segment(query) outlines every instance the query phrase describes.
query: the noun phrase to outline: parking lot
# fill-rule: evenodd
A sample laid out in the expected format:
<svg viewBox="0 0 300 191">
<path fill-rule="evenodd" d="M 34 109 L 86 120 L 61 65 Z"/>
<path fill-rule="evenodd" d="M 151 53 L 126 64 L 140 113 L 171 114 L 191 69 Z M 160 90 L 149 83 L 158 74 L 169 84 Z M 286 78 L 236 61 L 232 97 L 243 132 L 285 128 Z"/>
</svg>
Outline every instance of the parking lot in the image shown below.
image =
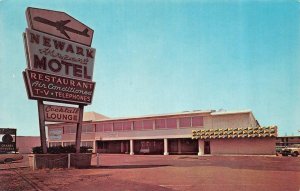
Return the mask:
<svg viewBox="0 0 300 191">
<path fill-rule="evenodd" d="M 299 191 L 300 187 L 300 157 L 264 156 L 204 156 L 200 157 L 191 155 L 173 155 L 169 156 L 153 155 L 119 155 L 105 154 L 100 156 L 100 167 L 96 166 L 96 157 L 94 156 L 92 162 L 92 167 L 88 169 L 46 169 L 33 171 L 28 168 L 23 168 L 28 164 L 27 157 L 22 161 L 9 166 L 5 164 L 0 164 L 0 190 L 86 190 L 107 190 L 112 191 L 123 190 L 134 191 L 141 190 L 145 191 L 160 190 L 223 190 L 254 190 L 258 191 L 263 190 L 267 191 L 272 190 L 292 190 Z M 9 170 L 3 170 L 9 167 L 22 167 Z"/>
</svg>

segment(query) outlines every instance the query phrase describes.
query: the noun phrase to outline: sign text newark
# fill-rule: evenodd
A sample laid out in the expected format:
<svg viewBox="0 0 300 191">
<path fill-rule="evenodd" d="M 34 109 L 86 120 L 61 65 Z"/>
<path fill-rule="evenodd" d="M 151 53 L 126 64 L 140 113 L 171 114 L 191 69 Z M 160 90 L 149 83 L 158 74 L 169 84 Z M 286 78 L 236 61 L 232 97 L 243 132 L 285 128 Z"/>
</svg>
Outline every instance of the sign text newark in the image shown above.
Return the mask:
<svg viewBox="0 0 300 191">
<path fill-rule="evenodd" d="M 26 42 L 28 50 L 29 56 L 29 65 L 30 69 L 34 70 L 53 74 L 63 76 L 85 80 L 91 81 L 93 73 L 93 69 L 95 54 L 95 49 L 82 45 L 65 40 L 49 35 L 28 29 L 26 29 Z"/>
</svg>

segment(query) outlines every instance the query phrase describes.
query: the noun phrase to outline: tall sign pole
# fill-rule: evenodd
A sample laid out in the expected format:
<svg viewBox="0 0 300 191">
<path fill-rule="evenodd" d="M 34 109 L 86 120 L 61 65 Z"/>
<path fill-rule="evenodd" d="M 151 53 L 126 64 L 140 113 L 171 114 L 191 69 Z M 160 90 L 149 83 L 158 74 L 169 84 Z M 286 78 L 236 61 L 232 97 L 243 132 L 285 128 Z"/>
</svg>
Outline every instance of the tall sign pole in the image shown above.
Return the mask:
<svg viewBox="0 0 300 191">
<path fill-rule="evenodd" d="M 79 122 L 77 123 L 76 138 L 76 153 L 80 153 L 80 147 L 81 139 L 82 127 L 83 117 L 84 109 L 84 105 L 79 105 Z"/>
<path fill-rule="evenodd" d="M 47 153 L 46 135 L 45 128 L 44 105 L 42 100 L 38 100 L 37 103 L 38 107 L 39 121 L 40 138 L 42 149 L 43 153 Z"/>
<path fill-rule="evenodd" d="M 39 125 L 41 142 L 43 153 L 47 153 L 45 125 L 46 121 L 77 123 L 76 140 L 76 153 L 80 152 L 81 135 L 82 129 L 84 106 L 92 103 L 92 100 L 95 86 L 95 82 L 92 81 L 95 56 L 96 51 L 91 45 L 94 31 L 90 28 L 66 13 L 58 11 L 48 10 L 29 7 L 26 11 L 26 15 L 28 26 L 23 34 L 27 63 L 27 67 L 23 73 L 23 76 L 27 92 L 28 98 L 37 101 L 39 117 Z M 45 105 L 43 101 L 74 104 L 79 107 L 73 107 Z M 55 117 L 58 115 L 63 117 Z"/>
</svg>

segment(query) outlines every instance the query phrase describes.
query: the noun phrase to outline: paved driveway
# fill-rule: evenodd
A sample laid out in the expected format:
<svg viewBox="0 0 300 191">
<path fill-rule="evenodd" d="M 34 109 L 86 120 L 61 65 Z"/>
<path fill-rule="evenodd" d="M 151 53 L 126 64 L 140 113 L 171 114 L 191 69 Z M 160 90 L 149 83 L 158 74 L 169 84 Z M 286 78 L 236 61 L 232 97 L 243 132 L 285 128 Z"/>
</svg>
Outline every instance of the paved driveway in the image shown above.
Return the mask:
<svg viewBox="0 0 300 191">
<path fill-rule="evenodd" d="M 299 191 L 300 187 L 300 157 L 296 158 L 288 157 L 242 156 L 206 156 L 202 157 L 194 156 L 183 156 L 137 155 L 133 156 L 127 155 L 106 155 L 100 155 L 100 167 L 96 166 L 96 158 L 94 157 L 92 162 L 93 167 L 89 169 L 64 169 L 42 170 L 32 171 L 28 169 L 22 169 L 17 172 L 6 170 L 0 171 L 0 182 L 4 182 L 0 187 L 4 190 L 63 190 L 67 191 L 74 190 L 81 190 L 85 191 L 90 190 L 128 191 L 177 190 L 185 191 L 214 190 L 230 191 L 234 190 L 265 191 L 276 190 L 280 191 L 285 190 Z M 4 184 L 13 178 L 15 183 Z"/>
</svg>

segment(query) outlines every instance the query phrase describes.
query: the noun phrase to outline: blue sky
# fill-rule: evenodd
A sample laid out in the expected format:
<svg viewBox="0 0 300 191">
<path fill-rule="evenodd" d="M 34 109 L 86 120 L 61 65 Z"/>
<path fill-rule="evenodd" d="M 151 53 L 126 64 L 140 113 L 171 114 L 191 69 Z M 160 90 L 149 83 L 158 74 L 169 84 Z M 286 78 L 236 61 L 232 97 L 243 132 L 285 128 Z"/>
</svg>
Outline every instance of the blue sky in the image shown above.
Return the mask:
<svg viewBox="0 0 300 191">
<path fill-rule="evenodd" d="M 0 51 L 0 127 L 18 128 L 18 135 L 39 135 L 37 107 L 36 101 L 28 100 L 22 76 L 26 63 L 23 45 L 22 34 L 27 26 L 25 15 L 25 11 L 28 6 L 66 12 L 95 30 L 92 47 L 97 49 L 94 70 L 94 79 L 96 87 L 92 105 L 85 108 L 85 111 L 94 111 L 112 117 L 120 117 L 170 113 L 192 110 L 222 109 L 231 110 L 251 109 L 261 125 L 278 125 L 280 135 L 299 135 L 300 123 L 299 119 L 300 109 L 300 3 L 296 1 L 145 1 L 76 1 L 38 1 L 28 0 L 24 1 L 2 0 L 0 4 L 0 32 L 1 36 Z"/>
</svg>

